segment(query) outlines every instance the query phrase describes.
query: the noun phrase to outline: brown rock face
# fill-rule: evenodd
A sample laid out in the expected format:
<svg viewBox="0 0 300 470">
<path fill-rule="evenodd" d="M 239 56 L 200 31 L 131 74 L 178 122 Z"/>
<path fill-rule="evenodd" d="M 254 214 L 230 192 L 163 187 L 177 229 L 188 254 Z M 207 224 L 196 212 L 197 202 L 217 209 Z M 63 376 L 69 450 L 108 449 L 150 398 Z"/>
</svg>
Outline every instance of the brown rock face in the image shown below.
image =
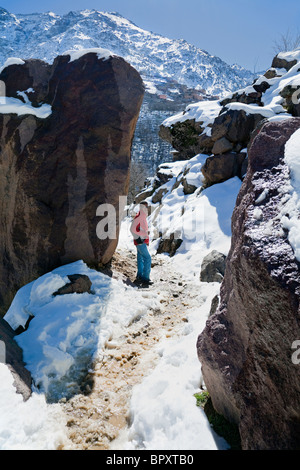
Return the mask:
<svg viewBox="0 0 300 470">
<path fill-rule="evenodd" d="M 224 137 L 226 137 L 229 141 L 233 143 L 238 143 L 247 146 L 252 132 L 263 118 L 263 116 L 259 114 L 251 114 L 247 115 L 243 110 L 225 110 L 215 119 L 212 128 L 212 140 L 216 141 Z"/>
<path fill-rule="evenodd" d="M 299 304 L 300 288 L 300 277 L 299 264 L 288 241 L 286 231 L 282 230 L 280 210 L 284 207 L 284 199 L 289 196 L 285 185 L 289 180 L 289 170 L 283 159 L 285 143 L 300 126 L 300 119 L 296 118 L 276 123 L 266 123 L 257 130 L 250 146 L 248 171 L 237 200 L 232 220 L 232 244 L 227 260 L 225 275 L 221 288 L 220 306 L 215 314 L 210 317 L 203 332 L 198 339 L 197 348 L 205 382 L 217 411 L 239 426 L 243 449 L 300 449 L 300 366 L 292 362 L 292 343 L 300 338 Z"/>
<path fill-rule="evenodd" d="M 288 60 L 280 58 L 276 55 L 273 60 L 272 63 L 272 68 L 285 68 L 288 72 L 297 62 L 297 60 L 288 61 Z"/>
<path fill-rule="evenodd" d="M 237 176 L 241 179 L 244 174 L 246 167 L 245 161 L 246 155 L 245 153 L 224 153 L 226 154 L 216 155 L 207 158 L 201 170 L 205 178 L 205 184 L 210 185 L 222 182 L 227 180 L 232 177 Z"/>
<path fill-rule="evenodd" d="M 53 112 L 46 118 L 39 118 L 34 115 L 0 114 L 0 210 L 1 214 L 0 237 L 0 255 L 2 261 L 0 271 L 0 308 L 5 312 L 18 288 L 56 267 L 81 259 L 90 264 L 107 263 L 111 258 L 117 245 L 117 237 L 99 239 L 95 230 L 101 218 L 96 212 L 99 205 L 110 204 L 116 209 L 117 231 L 118 236 L 119 196 L 127 196 L 129 180 L 129 169 L 131 145 L 144 92 L 142 80 L 136 70 L 119 57 L 99 58 L 96 53 L 88 53 L 75 60 L 71 60 L 69 55 L 57 57 L 52 66 L 37 60 L 25 61 L 25 65 L 12 65 L 3 70 L 0 77 L 6 84 L 7 96 L 26 100 L 26 94 L 33 107 L 50 104 Z M 19 91 L 27 92 L 21 98 Z"/>
</svg>

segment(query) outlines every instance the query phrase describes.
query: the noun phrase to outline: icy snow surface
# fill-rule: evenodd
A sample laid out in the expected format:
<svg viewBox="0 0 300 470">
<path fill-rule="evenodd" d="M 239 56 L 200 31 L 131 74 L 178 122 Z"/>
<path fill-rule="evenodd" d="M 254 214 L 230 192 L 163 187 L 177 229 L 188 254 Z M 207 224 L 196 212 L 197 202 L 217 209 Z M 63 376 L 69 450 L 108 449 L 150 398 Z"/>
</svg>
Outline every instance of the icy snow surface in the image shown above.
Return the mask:
<svg viewBox="0 0 300 470">
<path fill-rule="evenodd" d="M 300 207 L 300 129 L 293 134 L 287 142 L 285 148 L 285 161 L 289 167 L 290 171 L 290 183 L 291 181 L 290 198 L 288 202 L 289 211 L 288 209 L 289 216 L 284 216 L 282 219 L 283 226 L 289 230 L 288 239 L 294 251 L 296 259 L 300 262 L 300 221 L 299 217 Z"/>
<path fill-rule="evenodd" d="M 13 383 L 13 378 L 9 369 L 5 364 L 0 363 L 0 388 L 1 392 L 0 409 L 0 450 L 52 450 L 56 449 L 66 441 L 65 420 L 59 405 L 47 405 L 44 395 L 35 393 L 24 403 L 22 395 L 16 393 Z"/>
</svg>

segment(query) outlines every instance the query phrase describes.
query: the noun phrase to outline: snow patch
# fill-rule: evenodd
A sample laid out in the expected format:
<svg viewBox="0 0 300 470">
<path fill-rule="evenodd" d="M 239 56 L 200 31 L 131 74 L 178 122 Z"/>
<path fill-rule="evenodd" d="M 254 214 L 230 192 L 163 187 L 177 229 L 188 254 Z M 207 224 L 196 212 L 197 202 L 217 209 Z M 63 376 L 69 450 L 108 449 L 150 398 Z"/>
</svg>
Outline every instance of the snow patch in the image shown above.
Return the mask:
<svg viewBox="0 0 300 470">
<path fill-rule="evenodd" d="M 25 114 L 33 115 L 41 119 L 45 119 L 51 115 L 52 109 L 50 105 L 45 103 L 41 105 L 41 106 L 37 108 L 32 106 L 28 100 L 25 104 L 20 100 L 16 98 L 9 97 L 5 97 L 3 101 L 0 102 L 0 114 L 8 114 L 27 115 Z"/>
<path fill-rule="evenodd" d="M 255 203 L 258 204 L 264 201 L 267 196 L 269 192 L 268 188 L 265 188 L 261 194 L 256 200 Z"/>
<path fill-rule="evenodd" d="M 146 377 L 142 383 L 134 388 L 130 408 L 132 422 L 129 433 L 126 449 L 185 450 L 207 450 L 228 449 L 229 447 L 225 440 L 216 435 L 212 429 L 203 410 L 196 407 L 194 394 L 200 391 L 201 367 L 195 352 L 195 346 L 199 333 L 204 329 L 212 298 L 218 291 L 217 284 L 213 283 L 204 289 L 206 301 L 198 308 L 191 309 L 187 312 L 189 328 L 178 337 L 161 342 L 157 347 L 161 358 L 159 363 L 150 375 Z"/>
<path fill-rule="evenodd" d="M 64 56 L 69 55 L 70 57 L 69 63 L 75 61 L 79 59 L 83 56 L 87 54 L 92 53 L 97 54 L 98 59 L 101 60 L 107 60 L 115 55 L 112 52 L 107 49 L 101 48 L 87 48 L 89 49 L 69 50 L 67 51 L 62 54 Z"/>
<path fill-rule="evenodd" d="M 290 193 L 291 197 L 288 203 L 289 209 L 289 216 L 282 216 L 282 226 L 288 230 L 288 239 L 294 251 L 296 259 L 300 262 L 300 221 L 299 217 L 300 207 L 300 129 L 296 130 L 285 144 L 285 161 L 289 168 L 290 172 L 290 181 L 292 187 Z"/>
<path fill-rule="evenodd" d="M 24 326 L 31 317 L 29 328 L 15 339 L 23 350 L 27 369 L 31 372 L 35 385 L 42 393 L 46 394 L 48 400 L 53 402 L 79 392 L 80 384 L 90 365 L 116 330 L 127 326 L 138 317 L 146 313 L 148 309 L 159 305 L 159 300 L 150 293 L 146 296 L 142 293 L 118 280 L 88 268 L 82 260 L 74 263 L 61 267 L 41 277 L 20 289 L 17 293 L 10 308 L 4 318 L 15 330 L 19 325 Z M 80 294 L 76 293 L 52 296 L 58 289 L 69 282 L 68 274 L 86 274 L 92 282 L 92 294 L 86 293 Z"/>
<path fill-rule="evenodd" d="M 22 395 L 17 393 L 13 384 L 14 379 L 8 367 L 4 364 L 0 363 L 0 390 L 1 394 L 0 407 L 0 450 L 55 450 L 67 442 L 66 423 L 63 413 L 58 405 L 47 405 L 44 395 L 33 393 L 31 397 L 24 403 Z"/>
<path fill-rule="evenodd" d="M 5 61 L 3 66 L 0 69 L 0 74 L 6 68 L 12 65 L 24 65 L 25 63 L 25 61 L 19 58 L 15 57 L 10 57 L 12 58 L 9 58 Z"/>
<path fill-rule="evenodd" d="M 276 56 L 280 59 L 284 59 L 289 62 L 290 62 L 294 60 L 300 61 L 300 48 L 294 49 L 296 50 L 285 52 L 281 52 Z"/>
</svg>

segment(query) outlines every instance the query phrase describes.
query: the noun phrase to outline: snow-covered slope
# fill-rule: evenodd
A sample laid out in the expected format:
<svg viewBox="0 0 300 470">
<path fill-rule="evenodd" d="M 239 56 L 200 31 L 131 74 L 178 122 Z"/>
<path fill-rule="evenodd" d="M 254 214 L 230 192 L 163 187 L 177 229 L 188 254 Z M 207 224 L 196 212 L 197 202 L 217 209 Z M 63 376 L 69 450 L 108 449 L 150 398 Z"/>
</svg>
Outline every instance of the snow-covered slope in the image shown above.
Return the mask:
<svg viewBox="0 0 300 470">
<path fill-rule="evenodd" d="M 253 77 L 252 73 L 240 67 L 228 65 L 220 59 L 188 43 L 184 39 L 173 40 L 142 29 L 117 13 L 106 13 L 93 10 L 86 10 L 74 12 L 61 16 L 51 12 L 39 14 L 14 15 L 0 8 L 0 63 L 9 57 L 16 55 L 25 59 L 32 57 L 51 61 L 58 55 L 69 49 L 76 49 L 100 47 L 105 47 L 124 58 L 141 73 L 150 92 L 163 93 L 159 86 L 166 81 L 170 82 L 174 80 L 191 88 L 203 89 L 212 94 L 220 94 L 236 89 L 249 83 Z M 176 87 L 170 85 L 171 96 L 176 94 Z"/>
<path fill-rule="evenodd" d="M 203 153 L 213 156 L 231 153 L 247 152 L 247 146 L 250 142 L 251 134 L 259 123 L 266 119 L 274 121 L 295 117 L 299 117 L 300 113 L 299 97 L 300 93 L 300 77 L 299 73 L 300 55 L 300 49 L 287 53 L 280 53 L 273 59 L 272 66 L 265 73 L 254 80 L 253 84 L 229 94 L 220 100 L 201 101 L 189 104 L 183 111 L 168 118 L 161 123 L 161 135 L 167 142 L 171 142 L 177 153 L 182 154 L 190 147 L 190 142 L 187 138 L 188 134 L 193 136 L 194 140 L 192 149 L 194 153 Z"/>
</svg>

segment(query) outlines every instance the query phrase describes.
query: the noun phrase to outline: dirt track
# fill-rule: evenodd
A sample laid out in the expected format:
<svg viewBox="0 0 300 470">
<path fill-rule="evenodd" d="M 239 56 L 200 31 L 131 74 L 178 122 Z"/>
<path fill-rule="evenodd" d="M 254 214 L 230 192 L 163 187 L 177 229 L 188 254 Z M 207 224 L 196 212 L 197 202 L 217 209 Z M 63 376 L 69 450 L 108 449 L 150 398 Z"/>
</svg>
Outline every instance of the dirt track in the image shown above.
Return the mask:
<svg viewBox="0 0 300 470">
<path fill-rule="evenodd" d="M 149 309 L 147 313 L 114 337 L 107 344 L 99 360 L 87 376 L 84 386 L 85 392 L 61 404 L 67 417 L 69 442 L 64 449 L 81 449 L 100 450 L 109 449 L 121 431 L 125 429 L 130 423 L 129 409 L 132 390 L 155 366 L 159 360 L 156 346 L 160 339 L 176 335 L 186 320 L 185 313 L 186 307 L 197 301 L 197 292 L 194 285 L 188 285 L 179 274 L 170 269 L 168 259 L 154 256 L 152 262 L 152 277 L 154 284 L 148 289 L 143 289 L 143 295 L 147 296 L 155 294 L 160 296 L 160 308 Z M 117 278 L 130 285 L 135 278 L 136 270 L 135 256 L 131 253 L 118 251 L 115 255 L 112 263 L 110 275 Z"/>
</svg>

